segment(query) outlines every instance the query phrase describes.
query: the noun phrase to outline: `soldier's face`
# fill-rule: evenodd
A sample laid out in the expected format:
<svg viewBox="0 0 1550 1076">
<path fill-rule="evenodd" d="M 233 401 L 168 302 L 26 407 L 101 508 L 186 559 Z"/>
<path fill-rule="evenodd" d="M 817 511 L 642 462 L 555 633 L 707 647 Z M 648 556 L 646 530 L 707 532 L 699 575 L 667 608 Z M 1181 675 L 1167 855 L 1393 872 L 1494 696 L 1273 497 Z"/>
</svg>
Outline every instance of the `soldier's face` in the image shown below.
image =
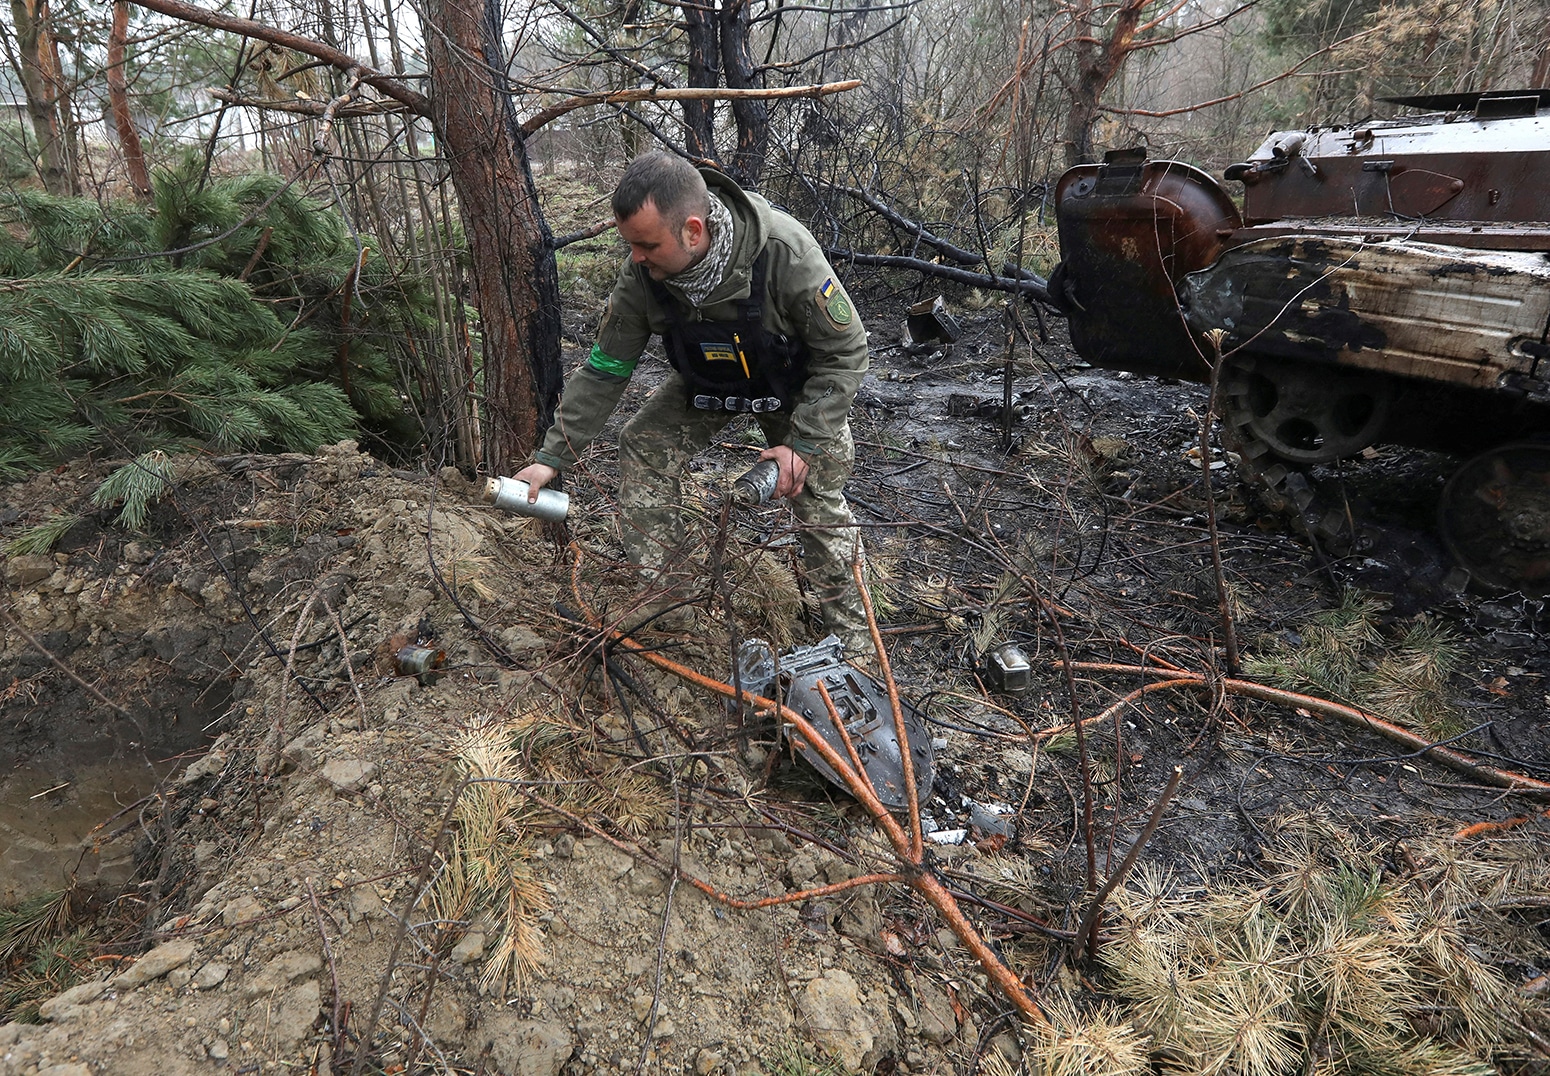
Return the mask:
<svg viewBox="0 0 1550 1076">
<path fill-rule="evenodd" d="M 637 212 L 628 218 L 616 220 L 618 231 L 630 246 L 632 261 L 643 266 L 653 279 L 660 280 L 676 275 L 700 261 L 709 250 L 710 243 L 704 220 L 696 216 L 690 216 L 676 234 L 651 200 L 647 199 Z"/>
</svg>

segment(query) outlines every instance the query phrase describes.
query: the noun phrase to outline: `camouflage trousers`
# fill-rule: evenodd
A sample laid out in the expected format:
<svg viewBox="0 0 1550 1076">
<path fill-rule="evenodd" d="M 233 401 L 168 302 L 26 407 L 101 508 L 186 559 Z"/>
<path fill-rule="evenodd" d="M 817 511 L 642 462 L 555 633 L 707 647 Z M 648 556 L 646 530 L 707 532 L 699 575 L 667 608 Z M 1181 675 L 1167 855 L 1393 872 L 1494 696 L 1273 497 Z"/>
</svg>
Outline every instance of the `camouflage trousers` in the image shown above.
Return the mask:
<svg viewBox="0 0 1550 1076">
<path fill-rule="evenodd" d="M 656 573 L 686 559 L 681 475 L 691 458 L 736 416 L 728 412 L 695 410 L 689 403 L 683 379 L 674 371 L 622 430 L 618 442 L 622 538 L 630 561 Z M 810 461 L 804 489 L 788 501 L 801 526 L 800 537 L 806 573 L 818 599 L 824 628 L 842 639 L 850 656 L 870 656 L 873 649 L 862 603 L 850 566 L 863 555 L 860 535 L 842 491 L 854 467 L 854 447 L 848 424 Z M 755 415 L 769 446 L 783 445 L 789 433 L 790 418 L 782 412 Z"/>
</svg>

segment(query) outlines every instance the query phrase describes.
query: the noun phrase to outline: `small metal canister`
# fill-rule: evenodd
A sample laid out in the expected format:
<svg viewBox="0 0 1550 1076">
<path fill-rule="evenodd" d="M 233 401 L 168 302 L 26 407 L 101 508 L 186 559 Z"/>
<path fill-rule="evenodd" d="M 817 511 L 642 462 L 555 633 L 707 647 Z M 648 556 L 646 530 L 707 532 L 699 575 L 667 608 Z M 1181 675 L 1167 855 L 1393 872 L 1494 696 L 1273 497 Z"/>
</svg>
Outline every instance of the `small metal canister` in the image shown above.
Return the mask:
<svg viewBox="0 0 1550 1076">
<path fill-rule="evenodd" d="M 740 504 L 755 505 L 767 503 L 773 496 L 779 480 L 779 468 L 775 459 L 762 460 L 735 480 L 732 493 L 733 499 Z"/>
<path fill-rule="evenodd" d="M 440 669 L 445 661 L 445 651 L 437 648 L 411 645 L 400 648 L 394 656 L 395 671 L 402 676 L 428 674 Z"/>
<path fill-rule="evenodd" d="M 553 521 L 561 521 L 567 517 L 570 497 L 564 492 L 547 489 L 540 490 L 536 501 L 529 502 L 529 483 L 509 477 L 492 477 L 485 482 L 484 499 L 496 507 L 511 513 Z"/>
<path fill-rule="evenodd" d="M 985 675 L 992 689 L 1000 693 L 1014 696 L 1026 694 L 1031 688 L 1031 664 L 1026 655 L 1017 644 L 1009 642 L 993 649 L 985 658 Z"/>
</svg>

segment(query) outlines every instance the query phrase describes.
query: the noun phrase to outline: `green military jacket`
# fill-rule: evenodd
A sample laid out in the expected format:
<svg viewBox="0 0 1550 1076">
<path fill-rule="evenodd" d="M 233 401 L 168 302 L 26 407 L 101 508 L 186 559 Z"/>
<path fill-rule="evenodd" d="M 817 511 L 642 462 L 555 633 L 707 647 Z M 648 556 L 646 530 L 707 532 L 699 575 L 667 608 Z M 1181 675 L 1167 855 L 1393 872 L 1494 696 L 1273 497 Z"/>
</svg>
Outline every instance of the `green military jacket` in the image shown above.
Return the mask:
<svg viewBox="0 0 1550 1076">
<path fill-rule="evenodd" d="M 792 407 L 789 446 L 809 458 L 845 428 L 853 398 L 868 367 L 866 333 L 838 279 L 813 236 L 804 226 L 757 194 L 747 193 L 719 172 L 702 172 L 711 191 L 730 208 L 734 224 L 733 248 L 724 279 L 701 306 L 695 308 L 669 277 L 664 283 L 689 320 L 736 320 L 736 302 L 749 296 L 753 264 L 760 250 L 768 248 L 763 316 L 766 329 L 803 341 L 809 353 L 808 375 Z M 555 420 L 536 456 L 538 462 L 561 469 L 573 464 L 602 428 L 619 401 L 652 335 L 665 333 L 670 324 L 655 300 L 646 271 L 626 258 L 602 317 L 592 354 L 568 380 Z"/>
</svg>

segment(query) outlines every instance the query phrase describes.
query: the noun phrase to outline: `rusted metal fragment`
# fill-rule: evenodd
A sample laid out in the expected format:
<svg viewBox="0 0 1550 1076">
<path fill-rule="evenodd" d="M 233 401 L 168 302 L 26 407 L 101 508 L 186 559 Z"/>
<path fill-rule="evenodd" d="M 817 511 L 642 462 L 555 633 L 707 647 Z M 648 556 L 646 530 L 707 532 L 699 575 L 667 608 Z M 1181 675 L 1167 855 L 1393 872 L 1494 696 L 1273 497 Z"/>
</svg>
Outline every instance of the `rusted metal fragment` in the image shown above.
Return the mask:
<svg viewBox="0 0 1550 1076">
<path fill-rule="evenodd" d="M 1073 346 L 1083 358 L 1094 365 L 1154 375 L 1204 380 L 1209 371 L 1179 312 L 1174 286 L 1190 271 L 1209 265 L 1223 249 L 1223 239 L 1242 224 L 1236 206 L 1207 174 L 1178 162 L 1146 161 L 1142 150 L 1109 153 L 1103 165 L 1074 167 L 1063 175 L 1055 195 L 1063 262 L 1051 279 L 1051 289 L 1065 304 Z"/>
<path fill-rule="evenodd" d="M 1190 327 L 1197 332 L 1219 327 L 1229 330 L 1228 345 L 1286 358 L 1348 364 L 1372 370 L 1481 388 L 1499 388 L 1511 378 L 1542 378 L 1543 341 L 1550 318 L 1550 267 L 1540 255 L 1505 251 L 1473 251 L 1402 241 L 1369 244 L 1358 240 L 1304 235 L 1261 240 L 1230 250 L 1209 268 L 1188 275 L 1180 290 Z"/>
</svg>

